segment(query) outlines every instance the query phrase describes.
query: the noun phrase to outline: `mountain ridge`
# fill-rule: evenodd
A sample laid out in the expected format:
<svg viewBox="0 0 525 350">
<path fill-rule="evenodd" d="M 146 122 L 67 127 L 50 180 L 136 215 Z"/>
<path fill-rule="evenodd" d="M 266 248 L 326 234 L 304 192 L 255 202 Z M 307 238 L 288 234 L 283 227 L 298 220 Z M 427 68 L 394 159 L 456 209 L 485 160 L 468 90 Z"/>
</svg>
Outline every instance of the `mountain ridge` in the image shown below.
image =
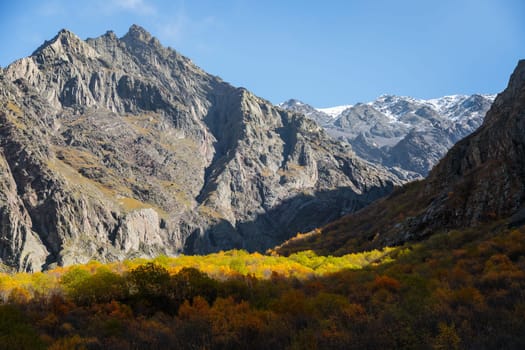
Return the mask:
<svg viewBox="0 0 525 350">
<path fill-rule="evenodd" d="M 280 104 L 281 108 L 301 112 L 325 128 L 332 137 L 349 142 L 360 157 L 389 168 L 392 172 L 401 174 L 407 180 L 425 177 L 432 168 L 453 144 L 472 132 L 481 125 L 484 115 L 490 106 L 495 95 L 453 95 L 435 99 L 423 100 L 405 96 L 383 95 L 371 102 L 349 105 L 341 110 L 338 115 L 330 116 L 315 108 L 298 100 L 290 100 Z"/>
<path fill-rule="evenodd" d="M 360 159 L 348 145 L 331 140 L 318 125 L 298 114 L 280 110 L 243 88 L 237 88 L 205 72 L 175 50 L 163 47 L 160 42 L 141 27 L 133 25 L 121 39 L 111 32 L 84 41 L 65 29 L 36 49 L 33 55 L 16 61 L 3 70 L 1 85 L 1 157 L 2 175 L 0 205 L 0 261 L 19 270 L 33 270 L 85 262 L 92 259 L 107 261 L 161 254 L 204 253 L 233 248 L 264 251 L 301 230 L 311 229 L 357 209 L 388 193 L 402 181 L 383 168 Z"/>
</svg>

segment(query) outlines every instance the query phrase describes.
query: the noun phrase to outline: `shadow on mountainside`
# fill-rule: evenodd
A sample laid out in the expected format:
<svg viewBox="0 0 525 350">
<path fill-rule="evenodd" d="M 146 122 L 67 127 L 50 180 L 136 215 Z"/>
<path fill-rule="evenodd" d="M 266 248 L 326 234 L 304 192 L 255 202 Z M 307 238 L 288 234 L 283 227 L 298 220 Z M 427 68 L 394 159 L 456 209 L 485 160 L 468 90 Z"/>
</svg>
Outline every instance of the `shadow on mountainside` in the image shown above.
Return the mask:
<svg viewBox="0 0 525 350">
<path fill-rule="evenodd" d="M 256 214 L 254 220 L 238 222 L 234 224 L 223 218 L 218 218 L 214 224 L 206 228 L 198 227 L 193 229 L 190 235 L 186 240 L 184 248 L 184 254 L 203 254 L 232 249 L 244 249 L 251 252 L 257 251 L 263 252 L 280 244 L 294 236 L 298 233 L 310 231 L 327 224 L 349 213 L 357 211 L 389 193 L 393 190 L 393 185 L 382 188 L 375 187 L 363 194 L 357 194 L 351 189 L 347 187 L 326 191 L 320 191 L 310 194 L 304 192 L 284 200 L 278 205 L 264 212 Z"/>
</svg>

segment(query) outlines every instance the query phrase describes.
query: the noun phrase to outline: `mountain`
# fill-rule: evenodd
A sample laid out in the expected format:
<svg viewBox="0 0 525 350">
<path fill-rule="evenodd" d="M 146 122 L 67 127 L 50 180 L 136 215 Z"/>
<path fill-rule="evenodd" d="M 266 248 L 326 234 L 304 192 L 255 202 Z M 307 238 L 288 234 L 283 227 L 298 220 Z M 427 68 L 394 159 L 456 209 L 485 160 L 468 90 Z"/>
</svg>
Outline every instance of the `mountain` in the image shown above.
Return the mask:
<svg viewBox="0 0 525 350">
<path fill-rule="evenodd" d="M 525 224 L 525 118 L 525 59 L 518 63 L 505 91 L 498 95 L 487 114 L 481 127 L 452 147 L 445 157 L 432 170 L 427 179 L 409 184 L 395 191 L 388 198 L 381 200 L 358 212 L 336 221 L 315 232 L 290 241 L 281 247 L 280 251 L 286 254 L 296 250 L 308 249 L 339 254 L 354 250 L 368 249 L 422 239 L 437 232 L 470 227 L 490 223 L 510 228 Z"/>
<path fill-rule="evenodd" d="M 310 119 L 314 120 L 318 124 L 324 127 L 330 125 L 333 121 L 333 117 L 330 115 L 307 104 L 295 99 L 291 99 L 277 105 L 280 108 L 291 111 L 303 114 Z"/>
<path fill-rule="evenodd" d="M 21 270 L 32 270 L 85 262 L 92 259 L 107 261 L 162 254 L 203 253 L 234 248 L 262 251 L 283 241 L 299 231 L 309 230 L 356 210 L 389 193 L 400 180 L 383 168 L 360 159 L 349 146 L 333 140 L 315 123 L 299 114 L 279 109 L 243 88 L 237 88 L 202 70 L 176 51 L 164 47 L 143 28 L 133 25 L 121 39 L 112 32 L 83 41 L 70 31 L 63 30 L 28 57 L 20 59 L 0 72 L 0 261 L 5 265 Z"/>
<path fill-rule="evenodd" d="M 288 101 L 278 106 L 303 113 L 325 128 L 330 135 L 337 139 L 348 141 L 359 156 L 370 161 L 390 168 L 410 179 L 425 177 L 432 168 L 457 141 L 470 134 L 480 126 L 486 113 L 495 97 L 494 95 L 457 95 L 428 100 L 420 100 L 409 97 L 384 95 L 369 103 L 361 103 L 351 106 L 341 106 L 330 109 L 316 109 L 295 99 L 293 104 Z M 326 118 L 322 120 L 314 111 L 322 113 Z M 331 118 L 324 112 L 337 112 Z"/>
</svg>

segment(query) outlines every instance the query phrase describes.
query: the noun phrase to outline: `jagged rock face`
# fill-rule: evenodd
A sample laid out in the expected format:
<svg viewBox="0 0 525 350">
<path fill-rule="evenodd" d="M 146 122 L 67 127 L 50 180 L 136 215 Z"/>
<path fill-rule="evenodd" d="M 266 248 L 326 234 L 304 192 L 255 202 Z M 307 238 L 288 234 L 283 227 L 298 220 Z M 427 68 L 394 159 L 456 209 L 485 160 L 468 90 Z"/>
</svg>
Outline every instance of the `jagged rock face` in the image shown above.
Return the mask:
<svg viewBox="0 0 525 350">
<path fill-rule="evenodd" d="M 355 210 L 388 193 L 400 182 L 396 176 L 357 157 L 348 145 L 333 141 L 313 122 L 298 114 L 274 108 L 270 103 L 204 72 L 174 50 L 165 48 L 142 28 L 133 25 L 124 37 L 118 38 L 111 31 L 98 38 L 83 41 L 66 29 L 27 57 L 15 62 L 0 72 L 0 259 L 3 264 L 22 270 L 37 270 L 58 264 L 82 263 L 94 258 L 104 261 L 159 254 L 202 253 L 233 248 L 264 251 L 300 231 L 308 230 Z"/>
<path fill-rule="evenodd" d="M 325 128 L 332 137 L 349 142 L 357 155 L 371 162 L 382 165 L 407 180 L 425 177 L 432 168 L 456 142 L 468 135 L 479 127 L 495 96 L 491 95 L 451 96 L 430 100 L 418 100 L 414 98 L 384 95 L 373 101 L 365 104 L 361 103 L 348 107 L 332 118 L 308 105 L 293 99 L 279 105 L 283 108 L 301 112 Z"/>
</svg>

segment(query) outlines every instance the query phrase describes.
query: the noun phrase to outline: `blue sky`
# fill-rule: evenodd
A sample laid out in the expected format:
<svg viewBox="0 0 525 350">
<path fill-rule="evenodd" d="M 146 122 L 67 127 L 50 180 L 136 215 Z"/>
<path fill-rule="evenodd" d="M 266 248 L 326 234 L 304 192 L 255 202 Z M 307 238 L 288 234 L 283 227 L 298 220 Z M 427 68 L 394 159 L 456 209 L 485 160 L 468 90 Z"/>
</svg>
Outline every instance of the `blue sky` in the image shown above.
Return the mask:
<svg viewBox="0 0 525 350">
<path fill-rule="evenodd" d="M 140 24 L 166 45 L 189 57 L 203 69 L 237 86 L 243 86 L 275 104 L 289 98 L 298 98 L 317 107 L 322 107 L 368 101 L 384 93 L 429 98 L 461 93 L 495 93 L 503 90 L 518 59 L 525 58 L 525 1 L 519 0 L 327 0 L 323 1 L 271 0 L 186 0 L 157 1 L 151 0 L 87 0 L 83 1 L 53 0 L 0 1 L 0 65 L 4 67 L 16 59 L 28 55 L 45 40 L 52 38 L 61 28 L 67 28 L 83 38 L 100 36 L 110 29 L 122 37 L 132 23 Z"/>
</svg>

